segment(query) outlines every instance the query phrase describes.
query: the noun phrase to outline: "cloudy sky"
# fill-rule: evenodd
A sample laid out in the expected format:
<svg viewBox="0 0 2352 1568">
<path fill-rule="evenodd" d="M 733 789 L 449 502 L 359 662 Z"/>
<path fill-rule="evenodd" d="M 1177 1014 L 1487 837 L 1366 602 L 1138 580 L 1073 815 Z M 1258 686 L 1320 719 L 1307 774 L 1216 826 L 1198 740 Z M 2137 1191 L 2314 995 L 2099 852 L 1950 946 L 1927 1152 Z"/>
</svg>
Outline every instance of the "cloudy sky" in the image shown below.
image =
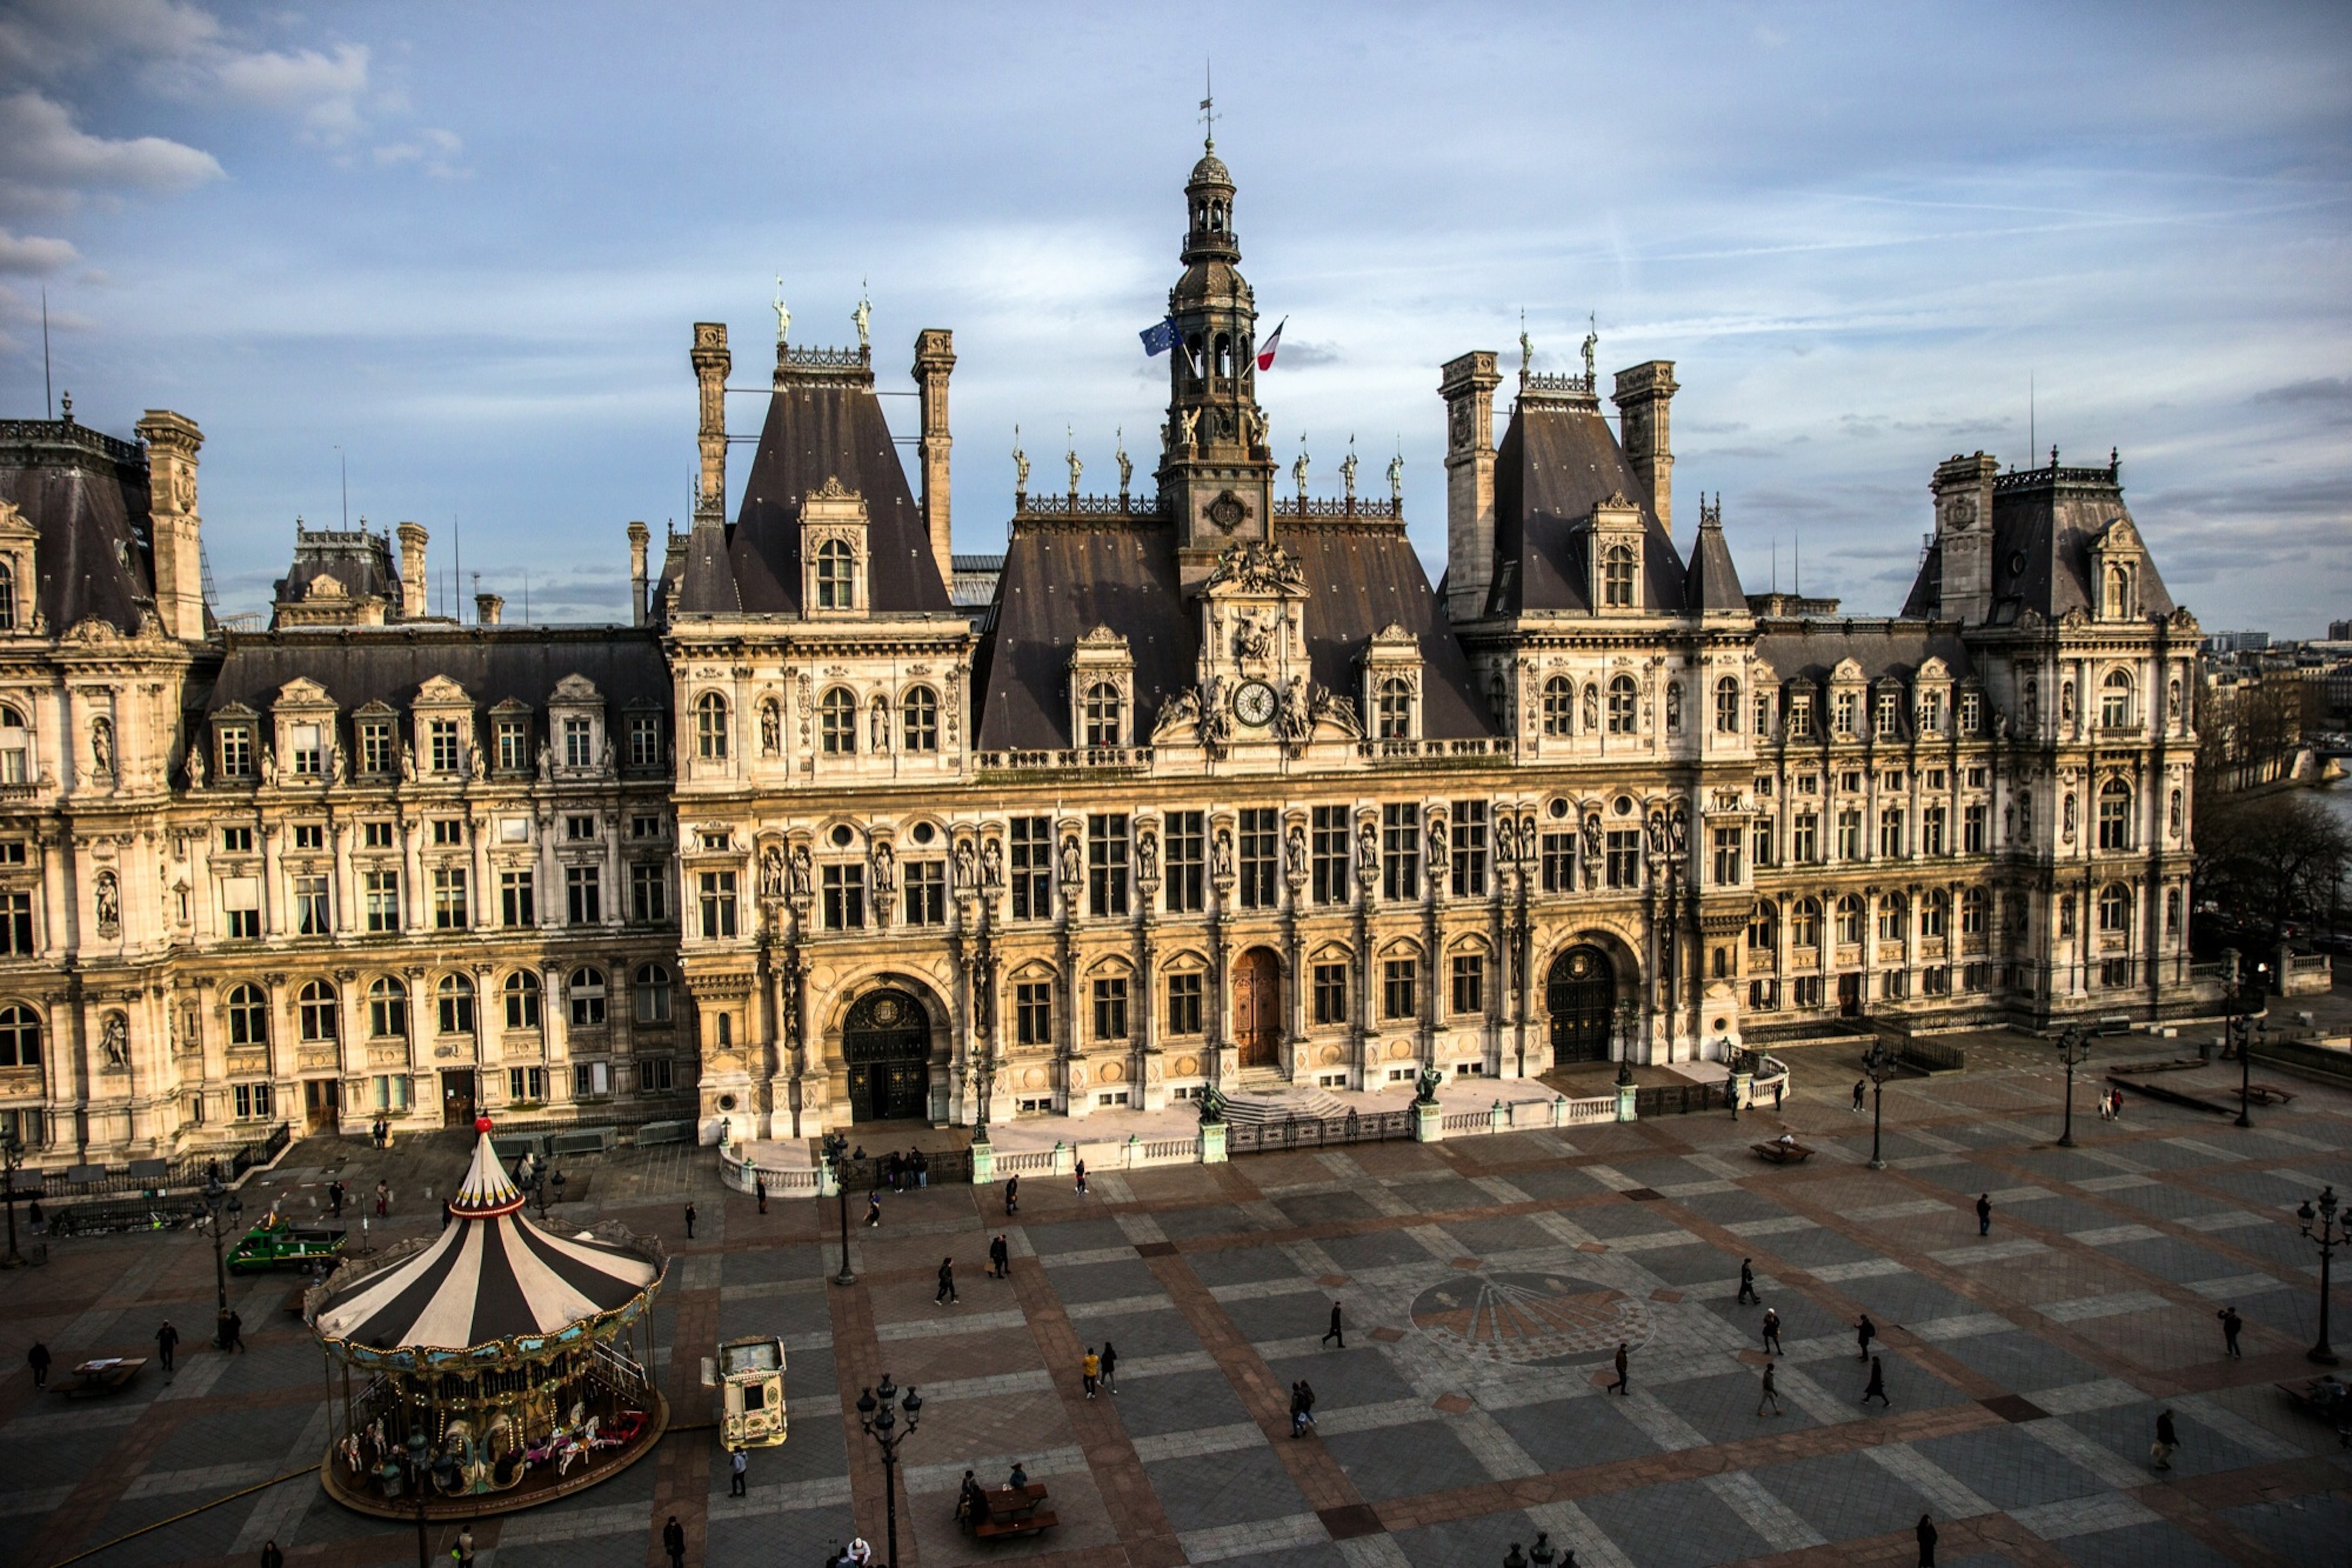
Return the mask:
<svg viewBox="0 0 2352 1568">
<path fill-rule="evenodd" d="M 1246 270 L 1287 348 L 1260 388 L 1286 457 L 1305 440 L 1325 490 L 1352 436 L 1372 469 L 1401 443 L 1417 541 L 1443 565 L 1440 363 L 1469 348 L 1511 349 L 1524 309 L 1540 368 L 1568 368 L 1591 313 L 1605 372 L 1654 356 L 1677 361 L 1677 492 L 1718 491 L 1748 585 L 1803 581 L 1864 612 L 1893 610 L 1917 560 L 1933 464 L 1957 450 L 2097 462 L 2119 446 L 2130 502 L 2168 581 L 2207 624 L 2311 636 L 2352 610 L 2352 11 L 2339 5 L 1034 6 L 268 5 L 152 0 L 11 0 L 0 8 L 0 417 L 43 411 L 42 289 L 57 378 L 83 420 L 124 436 L 142 408 L 173 406 L 203 425 L 206 542 L 225 611 L 260 606 L 302 517 L 354 519 L 425 521 L 443 568 L 461 531 L 466 572 L 544 620 L 624 616 L 626 521 L 687 520 L 695 462 L 689 323 L 729 322 L 741 385 L 762 383 L 780 271 L 801 342 L 853 341 L 849 310 L 867 287 L 885 388 L 902 390 L 918 328 L 953 328 L 958 548 L 996 549 L 1010 501 L 1013 426 L 1042 467 L 1072 437 L 1093 481 L 1154 439 L 1166 372 L 1137 345 L 1172 281 L 1204 62 L 1213 59 Z"/>
</svg>

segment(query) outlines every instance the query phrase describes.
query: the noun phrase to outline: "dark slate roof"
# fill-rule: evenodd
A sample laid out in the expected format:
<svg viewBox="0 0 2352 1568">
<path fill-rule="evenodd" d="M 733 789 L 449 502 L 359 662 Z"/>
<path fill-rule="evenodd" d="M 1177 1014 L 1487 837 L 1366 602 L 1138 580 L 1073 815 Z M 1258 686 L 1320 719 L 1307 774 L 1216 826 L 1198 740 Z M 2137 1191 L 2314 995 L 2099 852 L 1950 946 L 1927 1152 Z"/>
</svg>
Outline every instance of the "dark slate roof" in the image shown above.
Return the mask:
<svg viewBox="0 0 2352 1568">
<path fill-rule="evenodd" d="M 2029 609 L 2054 620 L 2077 608 L 2096 613 L 2098 586 L 2091 581 L 2090 551 L 2103 532 L 2130 514 L 2123 500 L 2118 468 L 2062 468 L 2053 466 L 2000 475 L 1995 481 L 1992 552 L 1993 593 L 1990 622 L 2007 625 Z M 2149 553 L 2141 562 L 2136 585 L 2142 616 L 2168 616 L 2176 607 Z M 1940 547 L 1929 545 L 1906 604 L 1906 615 L 1925 610 L 1940 601 Z"/>
<path fill-rule="evenodd" d="M 1686 608 L 1699 612 L 1748 614 L 1748 605 L 1719 523 L 1703 521 L 1695 541 L 1692 556 L 1685 584 L 1684 602 Z"/>
<path fill-rule="evenodd" d="M 236 703 L 267 714 L 285 684 L 304 678 L 322 686 L 344 715 L 372 701 L 406 711 L 425 680 L 443 675 L 459 684 L 480 711 L 511 699 L 541 711 L 558 683 L 573 673 L 585 677 L 606 700 L 608 714 L 630 708 L 667 707 L 671 700 L 671 683 L 656 635 L 629 627 L 392 627 L 289 629 L 264 634 L 229 634 L 226 655 L 209 689 L 194 698 L 207 714 Z"/>
<path fill-rule="evenodd" d="M 142 448 L 69 420 L 51 421 L 0 421 L 0 499 L 17 507 L 37 531 L 39 582 L 34 601 L 52 635 L 61 635 L 84 619 L 97 618 L 131 636 L 153 605 L 147 475 Z"/>
<path fill-rule="evenodd" d="M 393 560 L 390 540 L 362 529 L 353 531 L 304 529 L 298 519 L 295 556 L 287 576 L 275 584 L 275 601 L 281 604 L 301 602 L 310 596 L 311 582 L 321 574 L 334 578 L 353 600 L 372 595 L 383 598 L 395 614 L 402 603 L 402 584 Z"/>
<path fill-rule="evenodd" d="M 1781 682 L 1803 678 L 1824 684 L 1840 661 L 1852 658 L 1870 680 L 1891 675 L 1907 681 L 1919 666 L 1931 658 L 1941 658 L 1955 680 L 1975 672 L 1957 624 L 1917 620 L 1845 619 L 1842 620 L 1767 620 L 1759 622 L 1756 653 Z"/>
<path fill-rule="evenodd" d="M 734 526 L 727 531 L 725 557 L 736 597 L 730 604 L 716 573 L 706 568 L 698 577 L 692 567 L 694 546 L 679 597 L 679 613 L 799 615 L 802 591 L 799 521 L 803 499 L 833 479 L 863 496 L 868 510 L 869 600 L 875 613 L 951 612 L 953 606 L 929 548 L 929 535 L 873 387 L 870 370 L 803 374 L 787 365 L 779 374 Z"/>
<path fill-rule="evenodd" d="M 1496 562 L 1486 615 L 1511 615 L 1538 610 L 1591 611 L 1585 525 L 1595 505 L 1618 492 L 1639 507 L 1645 524 L 1643 606 L 1655 612 L 1675 613 L 1684 608 L 1685 563 L 1664 529 L 1658 523 L 1643 482 L 1625 458 L 1606 420 L 1592 405 L 1571 400 L 1523 396 L 1516 405 L 1497 452 L 1496 487 Z"/>
<path fill-rule="evenodd" d="M 1134 520 L 1092 525 L 1016 522 L 992 606 L 993 620 L 976 656 L 974 687 L 981 706 L 974 727 L 981 749 L 1054 749 L 1070 746 L 1066 671 L 1076 639 L 1099 625 L 1126 636 L 1135 668 L 1136 735 L 1149 737 L 1165 700 L 1192 684 L 1197 666 L 1198 613 L 1181 590 L 1172 525 Z M 1392 622 L 1418 637 L 1424 662 L 1423 733 L 1431 739 L 1486 736 L 1492 731 L 1463 653 L 1402 529 L 1391 524 L 1282 526 L 1276 540 L 1298 558 L 1312 591 L 1306 613 L 1312 679 L 1352 700 L 1361 686 L 1356 661 L 1369 638 Z"/>
</svg>

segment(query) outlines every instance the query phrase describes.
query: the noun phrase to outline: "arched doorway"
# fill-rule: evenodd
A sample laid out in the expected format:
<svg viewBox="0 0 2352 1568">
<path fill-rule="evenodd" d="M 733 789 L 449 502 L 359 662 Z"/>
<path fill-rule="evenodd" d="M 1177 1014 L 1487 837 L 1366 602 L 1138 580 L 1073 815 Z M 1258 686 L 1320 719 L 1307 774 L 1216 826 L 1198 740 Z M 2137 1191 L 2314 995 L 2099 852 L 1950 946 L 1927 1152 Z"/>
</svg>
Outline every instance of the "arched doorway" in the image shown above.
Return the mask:
<svg viewBox="0 0 2352 1568">
<path fill-rule="evenodd" d="M 1599 947 L 1585 943 L 1567 950 L 1554 960 L 1546 981 L 1546 1007 L 1549 1016 L 1553 1067 L 1609 1059 L 1616 988 L 1614 968 L 1606 953 Z"/>
<path fill-rule="evenodd" d="M 1281 971 L 1278 957 L 1269 949 L 1259 947 L 1245 951 L 1235 963 L 1233 985 L 1233 1026 L 1242 1068 L 1278 1067 L 1283 1027 Z"/>
<path fill-rule="evenodd" d="M 852 1121 L 929 1118 L 929 1021 L 919 1001 L 903 990 L 883 989 L 860 998 L 853 1005 L 844 1026 L 843 1049 L 848 1071 Z"/>
</svg>

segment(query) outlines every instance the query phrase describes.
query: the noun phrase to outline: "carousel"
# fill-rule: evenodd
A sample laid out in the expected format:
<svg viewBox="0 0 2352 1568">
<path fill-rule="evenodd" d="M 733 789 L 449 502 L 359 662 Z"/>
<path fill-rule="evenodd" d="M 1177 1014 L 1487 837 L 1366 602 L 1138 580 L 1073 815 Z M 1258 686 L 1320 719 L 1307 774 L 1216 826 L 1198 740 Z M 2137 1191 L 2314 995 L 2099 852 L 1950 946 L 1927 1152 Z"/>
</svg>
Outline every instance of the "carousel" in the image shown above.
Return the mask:
<svg viewBox="0 0 2352 1568">
<path fill-rule="evenodd" d="M 377 1257 L 349 1259 L 305 1297 L 304 1316 L 325 1349 L 336 1436 L 320 1471 L 327 1491 L 350 1509 L 387 1517 L 460 1518 L 510 1511 L 562 1497 L 608 1479 L 652 1450 L 667 1425 L 668 1408 L 655 1383 L 652 1307 L 665 1267 L 662 1247 L 612 1224 L 564 1236 L 526 1218 L 523 1196 L 499 1164 L 484 1118 L 471 1165 L 439 1235 L 404 1242 Z"/>
</svg>

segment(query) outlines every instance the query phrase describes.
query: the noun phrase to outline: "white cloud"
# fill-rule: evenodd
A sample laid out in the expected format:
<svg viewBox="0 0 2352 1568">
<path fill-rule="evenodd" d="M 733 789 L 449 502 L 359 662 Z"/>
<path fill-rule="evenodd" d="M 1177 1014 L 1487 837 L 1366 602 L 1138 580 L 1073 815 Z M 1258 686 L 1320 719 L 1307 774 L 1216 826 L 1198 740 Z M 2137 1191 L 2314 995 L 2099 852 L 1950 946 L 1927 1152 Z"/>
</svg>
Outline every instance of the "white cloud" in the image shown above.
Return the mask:
<svg viewBox="0 0 2352 1568">
<path fill-rule="evenodd" d="M 308 132 L 331 144 L 340 143 L 363 129 L 358 102 L 368 88 L 370 53 L 365 46 L 344 44 L 327 53 L 307 48 L 288 52 L 223 53 L 215 68 L 215 79 L 227 95 L 239 101 L 284 112 L 299 113 Z"/>
<path fill-rule="evenodd" d="M 115 55 L 127 54 L 160 60 L 188 58 L 213 44 L 221 31 L 216 18 L 199 7 L 178 0 L 16 0 L 0 16 L 0 71 L 47 79 L 88 67 Z"/>
<path fill-rule="evenodd" d="M 377 165 L 387 167 L 413 163 L 438 178 L 459 178 L 471 173 L 456 163 L 464 147 L 462 137 L 445 129 L 423 128 L 415 141 L 378 146 L 373 153 Z"/>
<path fill-rule="evenodd" d="M 40 275 L 57 271 L 79 258 L 79 253 L 70 242 L 58 238 L 27 236 L 19 237 L 0 227 L 0 273 Z"/>
<path fill-rule="evenodd" d="M 225 175 L 220 164 L 209 153 L 164 138 L 150 136 L 117 140 L 93 136 L 75 126 L 71 109 L 27 88 L 0 100 L 0 204 L 51 209 L 68 205 L 92 189 L 131 189 L 163 194 L 188 188 Z"/>
</svg>

